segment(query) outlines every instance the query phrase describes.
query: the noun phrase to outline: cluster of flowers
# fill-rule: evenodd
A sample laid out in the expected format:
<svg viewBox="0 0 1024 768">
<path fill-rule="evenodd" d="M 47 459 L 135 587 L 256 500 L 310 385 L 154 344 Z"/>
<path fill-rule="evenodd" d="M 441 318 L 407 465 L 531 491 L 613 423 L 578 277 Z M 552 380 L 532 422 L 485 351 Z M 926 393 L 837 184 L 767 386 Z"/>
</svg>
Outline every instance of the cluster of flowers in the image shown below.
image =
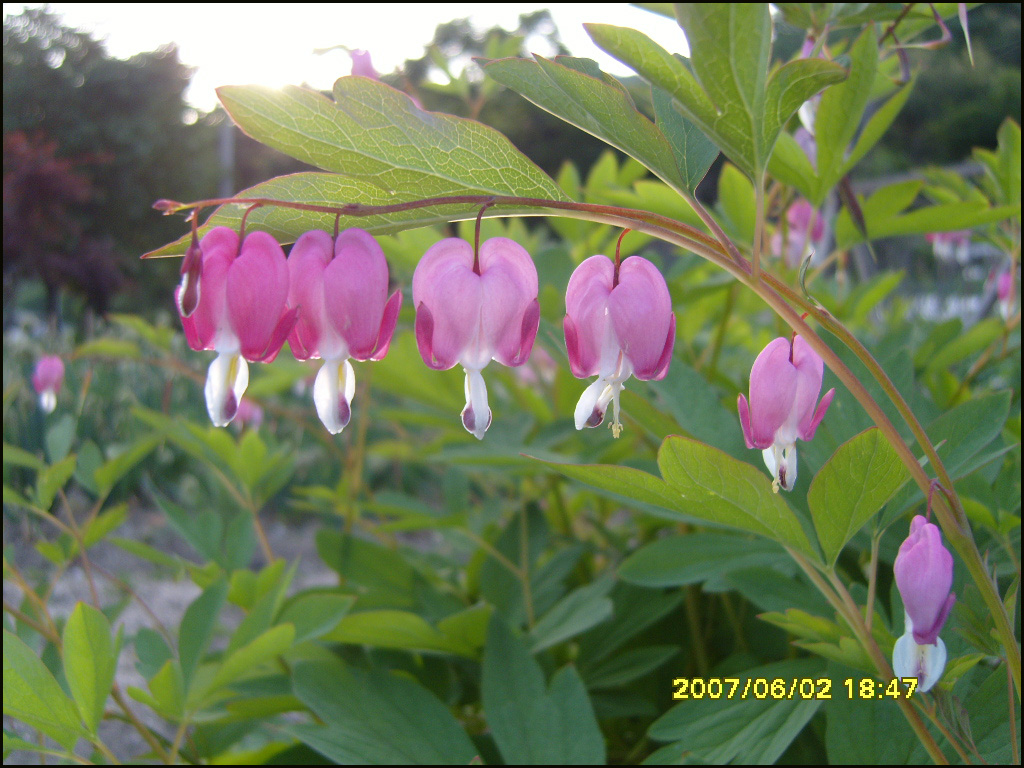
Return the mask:
<svg viewBox="0 0 1024 768">
<path fill-rule="evenodd" d="M 287 256 L 270 234 L 255 231 L 243 239 L 230 228 L 216 227 L 188 249 L 182 265 L 182 279 L 175 295 L 188 343 L 194 349 L 218 352 L 208 371 L 205 393 L 209 415 L 216 426 L 225 426 L 235 418 L 248 381 L 248 362 L 272 362 L 287 339 L 297 360 L 324 359 L 312 389 L 318 416 L 330 432 L 337 435 L 349 422 L 356 380 L 350 360 L 381 360 L 388 351 L 402 300 L 400 291 L 387 296 L 389 272 L 382 248 L 369 233 L 353 227 L 333 237 L 319 229 L 300 236 Z M 412 294 L 416 310 L 415 332 L 420 354 L 428 367 L 442 371 L 460 363 L 466 373 L 463 426 L 481 439 L 492 421 L 482 372 L 492 359 L 508 366 L 522 366 L 530 356 L 539 324 L 538 278 L 531 256 L 514 241 L 498 237 L 483 242 L 477 251 L 468 241 L 450 237 L 429 248 L 414 272 Z M 618 263 L 599 255 L 583 261 L 570 278 L 566 296 L 565 337 L 572 371 L 578 378 L 599 377 L 581 396 L 575 419 L 577 428 L 600 425 L 610 404 L 613 410 L 613 432 L 619 434 L 619 391 L 631 374 L 646 381 L 666 375 L 675 338 L 675 321 L 665 280 L 651 262 L 636 255 Z"/>
</svg>

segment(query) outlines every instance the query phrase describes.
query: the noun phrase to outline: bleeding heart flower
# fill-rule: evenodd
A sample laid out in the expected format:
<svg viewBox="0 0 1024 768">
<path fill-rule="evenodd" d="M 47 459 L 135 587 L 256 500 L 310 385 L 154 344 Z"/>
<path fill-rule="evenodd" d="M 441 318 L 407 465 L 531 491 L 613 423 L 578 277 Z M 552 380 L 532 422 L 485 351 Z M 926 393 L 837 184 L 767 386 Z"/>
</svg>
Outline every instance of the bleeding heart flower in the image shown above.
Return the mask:
<svg viewBox="0 0 1024 768">
<path fill-rule="evenodd" d="M 248 362 L 270 362 L 276 357 L 295 322 L 296 310 L 286 311 L 285 304 L 288 293 L 288 270 L 283 251 L 273 237 L 263 232 L 251 232 L 239 246 L 239 236 L 234 230 L 222 226 L 213 228 L 202 240 L 195 253 L 190 247 L 191 261 L 175 294 L 188 344 L 195 350 L 214 350 L 219 354 L 209 367 L 205 390 L 208 412 L 215 426 L 226 426 L 233 419 L 248 382 Z"/>
<path fill-rule="evenodd" d="M 492 359 L 508 366 L 519 366 L 527 361 L 534 343 L 539 323 L 538 280 L 535 265 L 524 248 L 510 239 L 496 236 L 480 244 L 478 259 L 470 242 L 456 238 L 442 240 L 430 248 L 418 264 L 413 277 L 413 300 L 416 307 L 416 335 L 420 354 L 427 365 L 436 370 L 447 370 L 459 362 L 466 372 L 465 389 L 467 404 L 462 413 L 463 426 L 480 440 L 492 422 L 486 387 L 481 372 Z"/>
<path fill-rule="evenodd" d="M 566 314 L 563 325 L 570 366 L 574 376 L 581 379 L 597 374 L 599 378 L 584 391 L 575 410 L 575 428 L 596 427 L 602 423 L 609 403 L 613 406 L 612 432 L 616 438 L 620 434 L 619 396 L 626 380 L 633 374 L 640 380 L 659 380 L 667 374 L 675 337 L 675 319 L 667 286 L 663 276 L 651 262 L 639 256 L 628 257 L 618 266 L 606 256 L 595 255 L 582 262 L 570 277 L 566 294 Z"/>
<path fill-rule="evenodd" d="M 774 489 L 791 490 L 795 484 L 797 469 L 796 438 L 808 441 L 812 439 L 832 400 L 835 390 L 828 390 L 815 409 L 822 382 L 824 365 L 822 359 L 799 335 L 793 341 L 780 337 L 769 343 L 754 361 L 750 377 L 750 403 L 741 393 L 738 398 L 739 416 L 747 448 L 762 449 L 765 463 L 774 478 Z"/>
<path fill-rule="evenodd" d="M 39 359 L 33 372 L 32 379 L 33 386 L 40 399 L 40 407 L 44 413 L 51 413 L 56 409 L 57 396 L 62 386 L 65 370 L 64 365 L 60 357 L 53 355 L 47 355 Z"/>
<path fill-rule="evenodd" d="M 894 647 L 893 665 L 896 677 L 918 677 L 920 693 L 929 691 L 942 675 L 946 659 L 946 650 L 939 634 L 955 601 L 955 595 L 951 593 L 953 574 L 953 557 L 942 545 L 940 529 L 920 515 L 913 518 L 909 535 L 900 548 L 894 564 L 894 575 L 905 609 L 905 632 Z"/>
<path fill-rule="evenodd" d="M 297 240 L 288 257 L 289 285 L 288 305 L 300 313 L 289 340 L 296 359 L 323 358 L 324 364 L 317 375 L 313 387 L 314 400 L 320 420 L 333 435 L 339 433 L 349 423 L 355 386 L 354 370 L 349 360 L 380 360 L 387 354 L 401 304 L 401 293 L 396 291 L 388 298 L 389 271 L 383 251 L 375 239 L 363 229 L 353 228 L 341 232 L 334 241 L 325 231 L 317 230 L 305 233 Z"/>
<path fill-rule="evenodd" d="M 786 216 L 787 220 L 786 237 L 784 242 L 781 225 L 776 231 L 771 241 L 771 252 L 784 256 L 788 266 L 792 268 L 799 266 L 814 244 L 824 237 L 824 220 L 816 209 L 807 200 L 799 199 L 789 207 Z"/>
</svg>

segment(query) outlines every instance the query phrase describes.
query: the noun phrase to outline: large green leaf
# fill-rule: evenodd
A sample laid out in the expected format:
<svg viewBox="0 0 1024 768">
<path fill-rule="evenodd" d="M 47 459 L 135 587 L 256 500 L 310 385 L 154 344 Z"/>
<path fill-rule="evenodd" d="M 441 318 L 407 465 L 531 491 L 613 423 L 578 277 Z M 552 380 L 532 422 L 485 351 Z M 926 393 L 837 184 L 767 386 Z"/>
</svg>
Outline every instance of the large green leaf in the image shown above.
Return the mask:
<svg viewBox="0 0 1024 768">
<path fill-rule="evenodd" d="M 586 631 L 595 625 L 611 617 L 613 609 L 612 602 L 607 596 L 615 581 L 607 575 L 573 591 L 557 603 L 545 614 L 541 617 L 530 633 L 534 642 L 532 650 L 537 652 Z"/>
<path fill-rule="evenodd" d="M 598 46 L 670 95 L 684 116 L 696 126 L 751 178 L 760 178 L 783 126 L 805 100 L 846 76 L 845 69 L 831 62 L 807 59 L 794 61 L 769 72 L 771 41 L 771 20 L 767 5 L 738 3 L 704 4 L 677 4 L 676 13 L 690 45 L 692 69 L 640 32 L 627 28 L 595 24 L 585 26 Z"/>
<path fill-rule="evenodd" d="M 839 181 L 848 169 L 846 161 L 847 151 L 858 130 L 874 84 L 878 61 L 878 54 L 875 29 L 869 28 L 862 33 L 850 50 L 851 65 L 848 79 L 823 93 L 817 110 L 814 124 L 817 149 L 816 162 L 818 175 L 816 187 L 809 201 L 819 207 L 828 193 Z"/>
<path fill-rule="evenodd" d="M 833 564 L 844 546 L 870 518 L 875 515 L 911 476 L 893 447 L 876 428 L 871 428 L 849 440 L 838 449 L 813 479 L 808 492 L 808 502 L 827 565 Z"/>
<path fill-rule="evenodd" d="M 723 683 L 723 694 L 718 698 L 690 698 L 677 704 L 651 726 L 648 734 L 655 740 L 676 742 L 680 757 L 684 751 L 695 762 L 711 764 L 770 764 L 778 759 L 819 708 L 821 701 L 794 695 L 789 699 L 790 686 L 794 681 L 820 678 L 823 664 L 814 658 L 781 662 L 747 670 L 741 674 L 729 676 L 740 679 L 733 696 L 728 696 L 733 683 Z M 785 696 L 771 696 L 771 682 L 781 680 Z"/>
<path fill-rule="evenodd" d="M 605 760 L 605 745 L 584 686 L 574 668 L 567 667 L 556 674 L 548 688 L 540 666 L 531 656 L 524 641 L 514 635 L 498 614 L 493 614 L 489 624 L 484 656 L 481 691 L 484 710 L 490 730 L 506 764 L 542 765 L 603 764 Z"/>
<path fill-rule="evenodd" d="M 239 193 L 239 197 L 258 197 L 340 207 L 347 204 L 386 205 L 439 196 L 493 194 L 567 201 L 564 191 L 496 130 L 468 119 L 420 110 L 406 95 L 377 81 L 359 77 L 343 77 L 334 84 L 333 100 L 311 89 L 292 87 L 276 90 L 260 86 L 224 86 L 217 91 L 223 105 L 242 130 L 259 141 L 332 174 L 306 173 L 278 178 Z M 343 225 L 360 227 L 377 234 L 476 216 L 477 208 L 462 205 L 430 208 L 371 217 L 342 217 Z M 283 242 L 291 242 L 305 230 L 333 228 L 334 216 L 269 207 L 255 211 L 249 219 L 253 227 L 269 232 Z M 237 225 L 248 205 L 220 206 L 201 232 L 216 224 Z M 188 241 L 185 237 L 148 255 L 167 256 L 183 254 Z M 537 209 L 494 207 L 484 214 L 505 216 L 537 213 Z"/>
<path fill-rule="evenodd" d="M 635 158 L 668 184 L 678 190 L 689 188 L 678 170 L 673 150 L 664 134 L 646 117 L 637 110 L 632 100 L 621 84 L 601 72 L 593 61 L 559 57 L 552 61 L 536 55 L 536 61 L 514 58 L 488 62 L 484 71 L 497 81 L 519 93 L 538 106 L 606 142 Z"/>
<path fill-rule="evenodd" d="M 53 739 L 70 751 L 78 738 L 84 735 L 75 706 L 37 655 L 18 637 L 4 629 L 3 634 L 3 713 L 37 729 Z"/>
<path fill-rule="evenodd" d="M 104 708 L 114 680 L 120 648 L 120 633 L 116 641 L 112 636 L 110 624 L 104 613 L 80 601 L 72 612 L 65 626 L 63 636 L 63 653 L 65 677 L 84 723 L 91 733 L 95 733 L 103 716 Z"/>
<path fill-rule="evenodd" d="M 736 460 L 716 448 L 686 437 L 670 436 L 663 443 L 658 452 L 658 465 L 669 488 L 680 495 L 686 507 L 694 516 L 722 525 L 743 529 L 775 540 L 809 554 L 814 553 L 798 520 L 781 495 L 773 491 L 771 483 L 765 474 L 749 464 Z"/>
<path fill-rule="evenodd" d="M 424 688 L 406 677 L 379 671 L 369 671 L 347 667 L 339 663 L 307 662 L 296 666 L 293 677 L 293 688 L 296 696 L 323 722 L 322 726 L 305 725 L 290 727 L 289 732 L 317 751 L 339 764 L 407 765 L 412 764 L 468 764 L 478 755 L 478 751 L 444 704 Z"/>
<path fill-rule="evenodd" d="M 785 552 L 774 543 L 761 539 L 750 539 L 730 534 L 704 531 L 662 538 L 643 546 L 628 557 L 619 568 L 619 577 L 630 583 L 647 587 L 675 587 L 698 583 L 729 572 L 757 566 L 769 566 L 781 560 L 789 560 Z"/>
<path fill-rule="evenodd" d="M 397 610 L 371 610 L 346 615 L 330 632 L 323 634 L 323 639 L 328 642 L 357 644 L 377 647 L 454 654 L 470 657 L 477 657 L 475 649 L 458 636 L 450 636 L 433 626 L 418 614 Z"/>
<path fill-rule="evenodd" d="M 226 599 L 228 588 L 227 582 L 222 580 L 209 587 L 190 604 L 183 617 L 179 630 L 178 650 L 184 687 L 186 691 L 215 630 L 218 617 Z"/>
<path fill-rule="evenodd" d="M 718 148 L 692 123 L 684 117 L 667 92 L 660 88 L 652 85 L 652 97 L 657 126 L 666 137 L 674 153 L 678 171 L 688 191 L 695 194 L 696 187 L 700 184 L 718 155 Z"/>
</svg>

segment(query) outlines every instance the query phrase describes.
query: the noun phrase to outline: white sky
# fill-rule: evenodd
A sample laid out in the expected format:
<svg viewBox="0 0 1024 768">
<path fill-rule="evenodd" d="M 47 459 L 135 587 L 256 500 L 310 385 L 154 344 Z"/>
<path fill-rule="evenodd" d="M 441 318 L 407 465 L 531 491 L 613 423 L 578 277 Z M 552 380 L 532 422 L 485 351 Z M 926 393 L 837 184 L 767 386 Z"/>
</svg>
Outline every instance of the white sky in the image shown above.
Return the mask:
<svg viewBox="0 0 1024 768">
<path fill-rule="evenodd" d="M 256 83 L 276 87 L 304 82 L 318 89 L 329 89 L 337 77 L 351 73 L 351 60 L 341 49 L 317 56 L 313 50 L 341 45 L 369 50 L 376 68 L 383 73 L 392 71 L 406 60 L 421 57 L 438 24 L 458 18 L 470 17 L 478 31 L 497 26 L 515 29 L 519 14 L 550 8 L 563 42 L 574 55 L 596 59 L 603 69 L 614 74 L 627 74 L 629 70 L 600 51 L 585 33 L 582 22 L 610 23 L 642 30 L 669 50 L 687 53 L 682 32 L 674 22 L 626 4 L 548 3 L 441 3 L 323 4 L 49 3 L 50 10 L 63 16 L 64 23 L 104 40 L 111 55 L 122 58 L 172 42 L 178 43 L 181 61 L 198 68 L 187 97 L 197 109 L 208 110 L 217 104 L 214 89 L 220 85 Z M 5 17 L 42 4 L 3 3 Z"/>
</svg>

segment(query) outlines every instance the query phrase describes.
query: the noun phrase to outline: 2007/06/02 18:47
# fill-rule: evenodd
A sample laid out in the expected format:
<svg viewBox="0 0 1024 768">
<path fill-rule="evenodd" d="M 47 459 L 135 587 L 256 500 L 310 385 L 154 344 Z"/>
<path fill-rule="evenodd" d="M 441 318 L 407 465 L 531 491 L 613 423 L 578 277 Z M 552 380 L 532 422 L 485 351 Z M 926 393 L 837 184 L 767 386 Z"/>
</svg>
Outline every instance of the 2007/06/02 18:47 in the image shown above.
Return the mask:
<svg viewBox="0 0 1024 768">
<path fill-rule="evenodd" d="M 738 699 L 784 700 L 797 698 L 807 700 L 826 700 L 832 698 L 833 682 L 830 678 L 704 678 L 673 678 L 673 699 Z M 847 677 L 839 689 L 845 688 L 848 698 L 873 699 L 911 697 L 919 684 L 916 677 L 904 678 L 895 678 L 885 683 L 871 678 L 856 679 Z"/>
</svg>

